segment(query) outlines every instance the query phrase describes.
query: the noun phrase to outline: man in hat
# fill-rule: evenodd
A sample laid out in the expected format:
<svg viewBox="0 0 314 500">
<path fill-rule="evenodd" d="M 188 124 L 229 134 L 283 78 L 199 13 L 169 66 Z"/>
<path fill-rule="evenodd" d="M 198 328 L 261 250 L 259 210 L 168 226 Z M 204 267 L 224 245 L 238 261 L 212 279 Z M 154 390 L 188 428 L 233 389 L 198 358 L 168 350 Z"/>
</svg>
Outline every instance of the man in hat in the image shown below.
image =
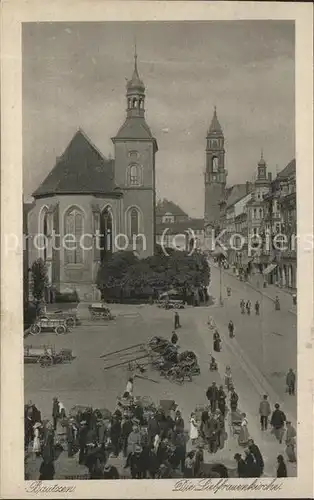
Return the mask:
<svg viewBox="0 0 314 500">
<path fill-rule="evenodd" d="M 296 377 L 294 372 L 292 368 L 290 368 L 287 374 L 286 379 L 287 390 L 289 395 L 294 395 L 295 393 L 295 387 Z"/>
<path fill-rule="evenodd" d="M 256 469 L 259 477 L 263 474 L 264 468 L 264 461 L 261 453 L 259 447 L 255 444 L 254 440 L 250 438 L 248 442 L 249 451 L 251 452 L 255 460 L 256 465 Z"/>
<path fill-rule="evenodd" d="M 79 442 L 79 464 L 84 464 L 87 452 L 87 437 L 88 429 L 87 422 L 83 419 L 80 423 L 79 434 L 78 438 Z"/>
<path fill-rule="evenodd" d="M 180 319 L 179 315 L 177 311 L 175 311 L 174 316 L 174 330 L 178 329 L 176 328 L 181 328 Z"/>
<path fill-rule="evenodd" d="M 177 410 L 175 414 L 174 425 L 174 432 L 178 434 L 184 432 L 184 421 L 181 414 L 180 410 Z"/>
<path fill-rule="evenodd" d="M 102 479 L 119 479 L 119 474 L 117 469 L 109 460 L 104 467 Z"/>
<path fill-rule="evenodd" d="M 110 433 L 110 437 L 113 449 L 113 454 L 116 458 L 119 454 L 120 448 L 121 426 L 121 423 L 119 419 L 114 415 L 111 420 Z"/>
<path fill-rule="evenodd" d="M 212 384 L 208 389 L 206 393 L 207 399 L 209 400 L 211 409 L 211 412 L 214 412 L 216 410 L 216 406 L 217 406 L 219 392 L 217 386 L 216 387 L 216 382 L 212 382 Z"/>
<path fill-rule="evenodd" d="M 69 420 L 67 427 L 67 431 L 66 436 L 67 434 L 67 440 L 68 456 L 70 459 L 73 455 L 74 448 L 74 444 L 76 440 L 78 430 L 75 424 L 75 420 L 72 416 Z"/>
<path fill-rule="evenodd" d="M 131 433 L 133 429 L 133 425 L 131 420 L 129 417 L 128 413 L 124 413 L 124 418 L 122 422 L 121 433 L 121 443 L 124 457 L 127 458 L 127 454 L 128 440 L 129 436 Z"/>
<path fill-rule="evenodd" d="M 142 448 L 140 445 L 136 445 L 134 451 L 128 457 L 127 462 L 125 466 L 125 468 L 130 467 L 132 479 L 143 479 L 145 475 L 145 471 L 147 466 L 144 462 L 143 457 Z"/>
</svg>

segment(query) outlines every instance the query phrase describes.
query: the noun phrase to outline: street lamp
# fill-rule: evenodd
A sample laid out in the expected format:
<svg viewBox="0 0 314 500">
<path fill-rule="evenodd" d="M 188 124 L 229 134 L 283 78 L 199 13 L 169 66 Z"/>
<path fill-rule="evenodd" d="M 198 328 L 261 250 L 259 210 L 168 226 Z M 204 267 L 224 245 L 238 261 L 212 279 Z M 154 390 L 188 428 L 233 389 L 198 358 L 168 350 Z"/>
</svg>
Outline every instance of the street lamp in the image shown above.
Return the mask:
<svg viewBox="0 0 314 500">
<path fill-rule="evenodd" d="M 217 258 L 219 267 L 219 279 L 220 283 L 219 298 L 219 302 L 220 306 L 223 306 L 222 289 L 222 265 L 226 258 L 226 257 L 222 249 L 216 249 L 213 255 Z"/>
</svg>

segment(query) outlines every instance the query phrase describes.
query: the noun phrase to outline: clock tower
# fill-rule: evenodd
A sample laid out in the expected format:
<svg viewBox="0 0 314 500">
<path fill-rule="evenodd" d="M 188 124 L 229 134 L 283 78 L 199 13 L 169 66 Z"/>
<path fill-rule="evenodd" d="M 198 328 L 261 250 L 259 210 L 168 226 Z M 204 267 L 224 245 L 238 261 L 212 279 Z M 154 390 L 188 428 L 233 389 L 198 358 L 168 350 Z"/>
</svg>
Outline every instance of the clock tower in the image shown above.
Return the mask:
<svg viewBox="0 0 314 500">
<path fill-rule="evenodd" d="M 222 129 L 217 116 L 217 111 L 215 106 L 213 116 L 206 138 L 206 158 L 205 181 L 205 211 L 204 216 L 205 222 L 205 226 L 212 228 L 219 226 L 220 210 L 220 202 L 224 199 L 226 183 L 227 172 L 225 169 L 225 160 L 224 137 Z"/>
</svg>

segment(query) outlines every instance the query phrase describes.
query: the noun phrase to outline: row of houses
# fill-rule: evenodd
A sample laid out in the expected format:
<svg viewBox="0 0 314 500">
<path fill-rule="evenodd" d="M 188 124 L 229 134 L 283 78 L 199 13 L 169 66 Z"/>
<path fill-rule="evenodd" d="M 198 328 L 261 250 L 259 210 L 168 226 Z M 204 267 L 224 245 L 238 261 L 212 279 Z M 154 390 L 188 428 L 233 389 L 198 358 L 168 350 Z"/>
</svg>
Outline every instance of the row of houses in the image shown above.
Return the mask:
<svg viewBox="0 0 314 500">
<path fill-rule="evenodd" d="M 220 203 L 220 217 L 215 232 L 218 240 L 228 253 L 228 262 L 242 272 L 255 270 L 263 273 L 269 283 L 291 288 L 296 288 L 296 261 L 297 257 L 296 238 L 297 227 L 296 204 L 296 163 L 294 158 L 272 181 L 271 173 L 267 173 L 267 169 L 265 161 L 262 156 L 258 164 L 256 182 L 236 185 L 226 189 L 226 196 Z"/>
</svg>

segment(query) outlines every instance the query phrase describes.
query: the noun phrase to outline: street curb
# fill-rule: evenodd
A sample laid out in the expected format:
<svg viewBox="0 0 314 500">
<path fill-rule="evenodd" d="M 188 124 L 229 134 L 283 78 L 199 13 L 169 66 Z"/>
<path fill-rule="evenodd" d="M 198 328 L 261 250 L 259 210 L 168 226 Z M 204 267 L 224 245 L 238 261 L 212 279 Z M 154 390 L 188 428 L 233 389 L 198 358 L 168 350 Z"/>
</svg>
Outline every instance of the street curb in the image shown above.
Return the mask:
<svg viewBox="0 0 314 500">
<path fill-rule="evenodd" d="M 248 377 L 255 388 L 261 395 L 265 394 L 269 394 L 269 400 L 273 407 L 275 403 L 281 404 L 279 405 L 284 408 L 284 403 L 268 382 L 265 376 L 261 373 L 259 369 L 253 365 L 235 338 L 231 343 L 227 333 L 224 332 L 224 326 L 218 325 L 220 326 L 219 330 L 222 331 L 221 335 L 224 341 L 227 346 L 234 354 L 237 358 L 242 368 L 247 374 Z M 295 423 L 297 419 L 292 417 L 285 412 L 288 421 Z"/>
</svg>

